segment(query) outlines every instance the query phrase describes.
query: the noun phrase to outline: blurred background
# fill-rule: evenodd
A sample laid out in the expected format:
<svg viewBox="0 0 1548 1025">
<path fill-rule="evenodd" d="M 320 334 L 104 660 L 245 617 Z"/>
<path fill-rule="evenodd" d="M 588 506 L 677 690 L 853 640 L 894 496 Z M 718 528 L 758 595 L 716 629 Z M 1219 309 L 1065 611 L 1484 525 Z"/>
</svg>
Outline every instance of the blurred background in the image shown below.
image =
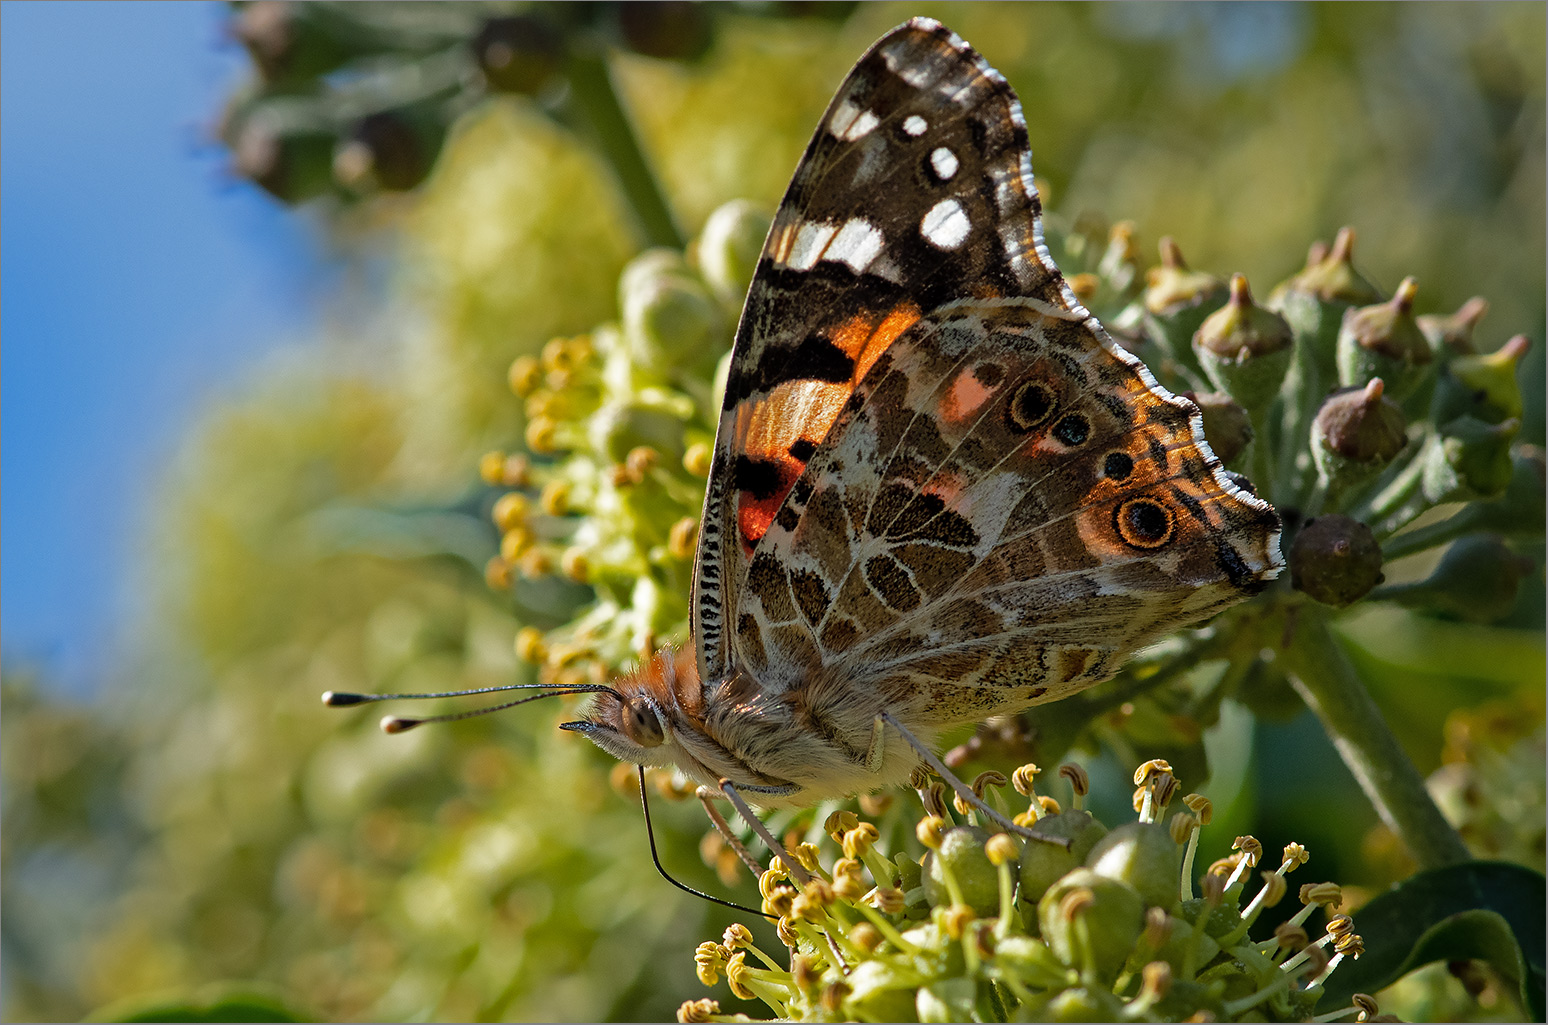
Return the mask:
<svg viewBox="0 0 1548 1025">
<path fill-rule="evenodd" d="M 8 1019 L 66 1019 L 155 999 L 213 1000 L 230 985 L 322 1019 L 661 1019 L 700 994 L 691 952 L 731 917 L 666 887 L 650 867 L 636 803 L 608 786 L 609 760 L 554 727 L 562 713 L 542 705 L 493 719 L 385 738 L 369 715 L 324 712 L 318 693 L 484 686 L 524 678 L 511 641 L 534 611 L 486 587 L 482 567 L 498 546 L 478 457 L 521 443 L 523 415 L 505 380 L 512 359 L 616 318 L 619 270 L 660 234 L 552 95 L 427 86 L 460 28 L 416 3 L 382 14 L 382 37 L 408 54 L 380 89 L 420 82 L 408 158 L 377 145 L 372 188 L 336 158 L 346 143 L 306 120 L 316 110 L 276 103 L 326 72 L 329 55 L 278 67 L 271 46 L 283 5 L 0 3 L 0 287 L 5 294 L 0 521 L 3 655 L 3 1011 Z M 916 13 L 938 16 L 981 50 L 1021 94 L 1047 206 L 1061 219 L 1133 220 L 1144 253 L 1171 234 L 1196 268 L 1246 273 L 1260 295 L 1301 266 L 1309 244 L 1353 224 L 1360 269 L 1385 291 L 1414 274 L 1420 312 L 1449 312 L 1476 294 L 1492 304 L 1475 340 L 1487 352 L 1515 333 L 1530 335 L 1523 440 L 1543 443 L 1545 14 L 1541 4 L 879 4 L 727 4 L 677 23 L 619 21 L 604 58 L 683 239 L 728 199 L 776 203 L 820 114 L 849 65 L 879 34 Z M 1422 771 L 1456 760 L 1459 735 L 1499 755 L 1494 780 L 1517 803 L 1486 852 L 1542 867 L 1542 551 L 1523 548 L 1536 564 L 1514 608 L 1485 625 L 1374 610 L 1354 654 Z M 1209 794 L 1272 847 L 1295 838 L 1313 848 L 1320 876 L 1375 889 L 1406 872 L 1314 721 L 1288 703 L 1277 717 L 1235 709 L 1213 752 Z M 658 809 L 667 863 L 686 881 L 726 892 L 698 855 L 702 816 L 682 804 Z M 261 140 L 241 129 L 265 103 L 280 125 Z M 341 104 L 378 84 L 340 81 Z"/>
</svg>

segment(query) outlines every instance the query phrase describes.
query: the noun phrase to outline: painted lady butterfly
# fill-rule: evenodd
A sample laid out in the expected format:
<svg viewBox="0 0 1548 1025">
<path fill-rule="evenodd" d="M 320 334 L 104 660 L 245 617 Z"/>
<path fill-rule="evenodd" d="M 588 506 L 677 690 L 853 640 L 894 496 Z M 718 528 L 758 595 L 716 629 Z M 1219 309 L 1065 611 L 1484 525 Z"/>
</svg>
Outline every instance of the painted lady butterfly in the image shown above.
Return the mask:
<svg viewBox="0 0 1548 1025">
<path fill-rule="evenodd" d="M 1008 82 L 952 31 L 916 18 L 877 41 L 844 80 L 805 153 L 769 233 L 737 331 L 702 520 L 693 596 L 691 649 L 665 650 L 600 697 L 584 720 L 565 724 L 624 761 L 674 766 L 741 805 L 738 790 L 764 806 L 809 803 L 904 782 L 922 759 L 941 770 L 929 747 L 944 729 L 1059 698 L 1109 678 L 1135 648 L 1252 595 L 1281 569 L 1278 515 L 1211 454 L 1195 406 L 1167 392 L 1078 302 L 1044 247 L 1024 116 Z"/>
</svg>

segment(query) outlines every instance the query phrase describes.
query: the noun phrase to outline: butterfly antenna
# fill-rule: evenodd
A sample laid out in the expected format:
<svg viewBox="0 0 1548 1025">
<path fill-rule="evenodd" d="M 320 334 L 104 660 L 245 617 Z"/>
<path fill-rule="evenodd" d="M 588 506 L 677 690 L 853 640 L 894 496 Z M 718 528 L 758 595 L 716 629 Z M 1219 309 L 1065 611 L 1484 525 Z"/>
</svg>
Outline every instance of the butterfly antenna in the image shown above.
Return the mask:
<svg viewBox="0 0 1548 1025">
<path fill-rule="evenodd" d="M 659 874 L 669 883 L 683 891 L 708 901 L 728 908 L 775 920 L 776 916 L 733 902 L 719 898 L 696 889 L 677 880 L 666 871 L 659 857 L 658 850 L 653 831 L 653 824 L 648 800 L 644 765 L 638 765 L 638 773 L 640 792 L 652 860 Z"/>
<path fill-rule="evenodd" d="M 472 696 L 489 693 L 537 689 L 543 693 L 477 709 L 431 716 L 409 717 L 390 715 L 383 718 L 380 725 L 385 733 L 400 733 L 424 724 L 453 721 L 481 716 L 545 698 L 570 694 L 595 693 L 608 693 L 622 701 L 622 695 L 613 688 L 599 684 L 592 685 L 582 684 L 567 686 L 540 684 L 514 684 L 458 691 L 410 694 L 368 694 L 327 691 L 322 696 L 323 703 L 330 707 L 342 707 L 387 700 L 407 700 Z"/>
</svg>

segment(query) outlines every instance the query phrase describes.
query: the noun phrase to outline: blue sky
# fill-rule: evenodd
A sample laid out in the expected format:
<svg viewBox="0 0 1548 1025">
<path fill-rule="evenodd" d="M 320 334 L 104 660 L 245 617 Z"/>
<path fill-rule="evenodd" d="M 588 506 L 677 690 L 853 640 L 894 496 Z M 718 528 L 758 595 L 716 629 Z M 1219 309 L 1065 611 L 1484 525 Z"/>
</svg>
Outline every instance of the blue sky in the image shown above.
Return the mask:
<svg viewBox="0 0 1548 1025">
<path fill-rule="evenodd" d="M 328 273 L 304 219 L 224 173 L 224 151 L 210 141 L 210 124 L 248 62 L 222 32 L 227 8 L 213 3 L 6 2 L 0 5 L 0 508 L 0 639 L 7 667 L 33 661 L 70 689 L 87 688 L 111 658 L 120 625 L 135 608 L 134 550 L 151 487 L 193 416 L 213 393 L 239 379 L 267 350 L 305 337 Z"/>
</svg>

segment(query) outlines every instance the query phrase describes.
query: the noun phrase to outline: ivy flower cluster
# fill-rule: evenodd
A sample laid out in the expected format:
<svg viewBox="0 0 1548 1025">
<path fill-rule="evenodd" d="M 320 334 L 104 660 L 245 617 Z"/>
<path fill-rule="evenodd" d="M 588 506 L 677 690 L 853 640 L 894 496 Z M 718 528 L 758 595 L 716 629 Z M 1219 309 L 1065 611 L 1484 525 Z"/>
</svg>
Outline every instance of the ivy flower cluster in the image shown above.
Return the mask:
<svg viewBox="0 0 1548 1025">
<path fill-rule="evenodd" d="M 736 925 L 695 951 L 699 980 L 711 986 L 724 976 L 733 995 L 765 1003 L 779 1019 L 889 1021 L 1152 1021 L 1179 1020 L 1309 1020 L 1331 974 L 1365 949 L 1336 884 L 1315 881 L 1294 888 L 1288 877 L 1310 859 L 1305 847 L 1292 842 L 1273 860 L 1254 836 L 1236 837 L 1230 855 L 1207 866 L 1194 886 L 1199 835 L 1212 818 L 1210 801 L 1199 794 L 1179 796 L 1179 783 L 1166 761 L 1152 759 L 1135 772 L 1135 820 L 1109 828 L 1083 807 L 1089 778 L 1073 763 L 1058 769 L 1073 793 L 1068 809 L 1037 789 L 1038 766 L 1024 764 L 1009 780 L 1028 805 L 1014 820 L 1043 838 L 1030 840 L 981 828 L 977 812 L 958 798 L 948 808 L 938 782 L 921 791 L 925 811 L 914 832 L 926 853 L 883 852 L 878 827 L 849 811 L 834 811 L 823 824 L 827 843 L 795 843 L 788 851 L 813 878 L 803 887 L 792 882 L 778 861 L 760 877 L 762 904 L 786 950 L 776 957 L 758 946 L 746 925 Z M 1382 1020 L 1373 999 L 1363 996 L 1316 1019 Z M 679 1021 L 749 1021 L 721 1013 L 715 1000 L 683 1003 Z M 1303 906 L 1273 929 L 1256 928 L 1263 913 L 1293 895 Z M 974 791 L 1001 805 L 1006 776 L 990 771 L 974 780 Z"/>
</svg>

